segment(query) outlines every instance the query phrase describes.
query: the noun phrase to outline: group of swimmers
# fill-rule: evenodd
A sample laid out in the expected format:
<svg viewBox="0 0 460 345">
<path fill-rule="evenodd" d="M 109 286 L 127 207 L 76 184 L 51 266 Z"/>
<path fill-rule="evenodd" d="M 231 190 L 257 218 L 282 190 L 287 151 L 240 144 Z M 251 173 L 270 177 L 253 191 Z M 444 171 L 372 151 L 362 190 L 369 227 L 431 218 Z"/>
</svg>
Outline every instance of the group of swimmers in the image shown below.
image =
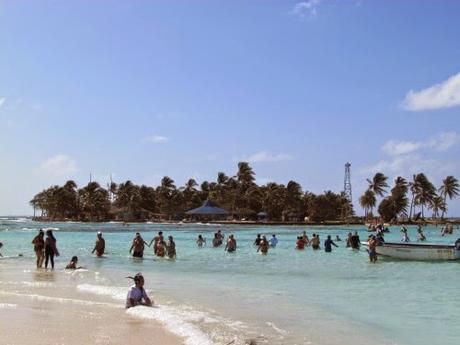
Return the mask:
<svg viewBox="0 0 460 345">
<path fill-rule="evenodd" d="M 171 259 L 176 259 L 176 246 L 174 241 L 173 236 L 169 236 L 167 241 L 164 240 L 163 232 L 159 231 L 157 235 L 153 237 L 153 238 L 148 245 L 142 237 L 139 232 L 136 233 L 131 246 L 129 253 L 132 253 L 132 256 L 138 258 L 142 258 L 145 250 L 145 244 L 150 248 L 153 242 L 153 252 L 155 256 L 160 257 L 164 257 L 166 256 Z"/>
</svg>

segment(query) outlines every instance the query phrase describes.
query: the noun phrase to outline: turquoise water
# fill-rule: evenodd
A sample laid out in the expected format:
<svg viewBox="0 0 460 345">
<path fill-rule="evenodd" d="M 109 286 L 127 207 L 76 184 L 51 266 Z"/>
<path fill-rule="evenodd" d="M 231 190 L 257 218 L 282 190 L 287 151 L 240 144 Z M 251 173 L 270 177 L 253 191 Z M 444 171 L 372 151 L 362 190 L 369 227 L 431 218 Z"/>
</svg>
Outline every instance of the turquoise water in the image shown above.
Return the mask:
<svg viewBox="0 0 460 345">
<path fill-rule="evenodd" d="M 345 239 L 348 232 L 358 230 L 362 241 L 368 234 L 363 227 L 284 227 L 148 224 L 132 224 L 128 227 L 118 223 L 88 224 L 74 223 L 36 223 L 23 219 L 13 220 L 0 220 L 0 239 L 4 244 L 1 253 L 9 260 L 19 262 L 29 269 L 34 267 L 34 254 L 30 242 L 39 228 L 56 228 L 55 234 L 61 255 L 56 262 L 56 268 L 63 268 L 72 255 L 78 255 L 81 265 L 102 275 L 105 280 L 96 282 L 89 280 L 78 282 L 79 289 L 109 295 L 114 288 L 123 290 L 130 283 L 123 277 L 142 271 L 157 303 L 169 306 L 174 315 L 193 325 L 209 340 L 209 344 L 225 344 L 234 339 L 241 343 L 250 338 L 257 339 L 259 343 L 278 344 L 457 344 L 460 331 L 460 262 L 411 262 L 381 259 L 377 264 L 370 264 L 364 249 L 358 252 L 347 249 L 344 242 L 336 242 L 340 247 L 329 253 L 308 249 L 299 252 L 294 249 L 296 236 L 306 229 L 310 238 L 313 232 L 319 233 L 323 242 L 328 234 Z M 146 248 L 144 261 L 130 258 L 128 251 L 135 232 L 139 231 L 148 243 L 159 229 L 175 238 L 177 250 L 177 260 L 154 259 L 150 248 Z M 237 253 L 224 253 L 223 248 L 209 248 L 213 233 L 219 228 L 226 234 L 234 233 L 238 243 Z M 268 234 L 276 233 L 279 239 L 278 247 L 270 250 L 267 256 L 258 255 L 252 244 L 257 233 Z M 452 243 L 460 236 L 458 229 L 449 237 L 440 237 L 439 228 L 429 227 L 424 230 L 429 242 Z M 91 255 L 97 231 L 103 231 L 106 242 L 106 258 L 98 259 Z M 210 242 L 202 249 L 196 247 L 195 238 L 201 233 Z M 393 227 L 385 239 L 399 241 L 399 228 Z M 416 237 L 416 227 L 409 227 L 409 235 L 413 241 Z"/>
</svg>

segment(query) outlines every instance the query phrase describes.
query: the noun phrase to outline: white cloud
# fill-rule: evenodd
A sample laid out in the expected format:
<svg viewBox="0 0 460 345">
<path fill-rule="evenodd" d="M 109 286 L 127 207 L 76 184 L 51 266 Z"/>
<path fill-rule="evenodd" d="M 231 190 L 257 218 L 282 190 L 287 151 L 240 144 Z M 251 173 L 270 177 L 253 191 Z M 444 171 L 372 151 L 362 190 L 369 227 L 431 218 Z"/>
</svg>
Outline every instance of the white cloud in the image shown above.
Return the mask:
<svg viewBox="0 0 460 345">
<path fill-rule="evenodd" d="M 282 153 L 280 154 L 272 154 L 266 151 L 259 151 L 244 159 L 242 160 L 253 163 L 258 162 L 277 162 L 281 161 L 290 160 L 292 159 L 292 156 L 287 154 Z"/>
<path fill-rule="evenodd" d="M 72 159 L 68 156 L 63 154 L 59 154 L 45 160 L 40 166 L 38 171 L 49 176 L 55 177 L 66 176 L 74 174 L 78 170 L 76 164 L 75 160 Z"/>
<path fill-rule="evenodd" d="M 435 137 L 431 138 L 426 141 L 417 141 L 419 142 L 410 141 L 390 140 L 385 143 L 382 147 L 382 151 L 386 154 L 390 156 L 397 156 L 415 152 L 419 150 L 424 148 L 433 149 L 439 151 L 444 151 L 457 144 L 460 140 L 460 135 L 455 132 L 444 132 Z"/>
<path fill-rule="evenodd" d="M 452 76 L 443 82 L 419 91 L 410 90 L 401 104 L 402 108 L 409 111 L 418 111 L 447 108 L 456 106 L 460 106 L 460 73 Z"/>
<path fill-rule="evenodd" d="M 159 144 L 167 143 L 169 140 L 169 138 L 164 136 L 157 135 L 153 135 L 151 136 L 145 137 L 143 140 L 146 142 L 151 142 Z"/>
<path fill-rule="evenodd" d="M 307 1 L 303 1 L 296 4 L 294 6 L 292 10 L 292 13 L 302 19 L 306 19 L 315 17 L 317 14 L 317 8 L 320 3 L 320 0 L 309 0 Z"/>
<path fill-rule="evenodd" d="M 6 98 L 5 97 L 1 97 L 0 100 L 0 109 L 2 107 L 6 100 Z"/>
<path fill-rule="evenodd" d="M 405 154 L 416 151 L 422 147 L 422 143 L 418 142 L 404 141 L 393 140 L 389 140 L 383 145 L 382 150 L 385 153 L 392 156 L 397 155 Z"/>
</svg>

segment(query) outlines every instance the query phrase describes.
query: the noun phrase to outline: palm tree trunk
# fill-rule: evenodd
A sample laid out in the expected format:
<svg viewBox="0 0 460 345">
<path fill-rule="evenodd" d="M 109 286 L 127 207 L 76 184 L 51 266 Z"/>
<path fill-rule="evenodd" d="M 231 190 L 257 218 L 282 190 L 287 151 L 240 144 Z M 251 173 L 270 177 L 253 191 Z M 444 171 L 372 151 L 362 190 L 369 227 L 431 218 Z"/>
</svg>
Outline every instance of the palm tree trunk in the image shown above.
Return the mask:
<svg viewBox="0 0 460 345">
<path fill-rule="evenodd" d="M 412 213 L 414 205 L 414 201 L 415 197 L 413 194 L 412 197 L 410 209 L 409 217 L 408 221 L 411 221 Z M 415 214 L 415 211 L 414 212 Z"/>
<path fill-rule="evenodd" d="M 443 208 L 441 216 L 441 220 L 445 219 L 444 218 L 444 213 L 445 213 Z M 447 192 L 446 194 L 445 192 L 444 199 L 444 205 L 446 205 Z"/>
</svg>

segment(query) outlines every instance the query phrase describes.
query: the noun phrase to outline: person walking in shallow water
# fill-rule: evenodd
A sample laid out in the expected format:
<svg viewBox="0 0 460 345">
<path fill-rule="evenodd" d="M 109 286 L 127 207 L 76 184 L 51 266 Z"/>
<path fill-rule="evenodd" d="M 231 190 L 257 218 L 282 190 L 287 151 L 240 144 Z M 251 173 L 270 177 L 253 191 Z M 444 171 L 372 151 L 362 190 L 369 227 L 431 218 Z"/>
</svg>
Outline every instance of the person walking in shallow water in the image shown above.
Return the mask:
<svg viewBox="0 0 460 345">
<path fill-rule="evenodd" d="M 132 245 L 129 251 L 130 254 L 132 251 L 132 255 L 133 257 L 142 258 L 145 246 L 147 244 L 143 239 L 140 234 L 141 233 L 136 233 L 135 237 L 133 240 Z"/>
<path fill-rule="evenodd" d="M 45 255 L 44 251 L 45 247 L 44 232 L 42 229 L 40 229 L 38 235 L 34 237 L 34 238 L 31 243 L 34 245 L 34 249 L 36 256 L 36 264 L 37 268 L 42 268 Z"/>
<path fill-rule="evenodd" d="M 237 245 L 236 241 L 233 234 L 232 234 L 228 236 L 227 243 L 225 249 L 225 251 L 230 252 L 228 253 L 236 251 Z"/>
<path fill-rule="evenodd" d="M 332 252 L 332 245 L 336 247 L 338 247 L 331 238 L 330 234 L 329 236 L 328 234 L 327 238 L 324 243 L 325 252 Z"/>
<path fill-rule="evenodd" d="M 100 257 L 104 254 L 105 248 L 105 240 L 102 236 L 102 232 L 99 231 L 97 234 L 97 238 L 96 240 L 94 250 L 93 248 L 92 253 L 96 252 L 96 254 L 99 258 Z"/>
<path fill-rule="evenodd" d="M 45 250 L 45 268 L 48 268 L 48 263 L 50 260 L 51 266 L 51 268 L 54 269 L 54 258 L 55 256 L 59 256 L 59 252 L 57 248 L 57 241 L 53 235 L 52 230 L 50 230 L 50 229 L 46 231 Z"/>
</svg>

